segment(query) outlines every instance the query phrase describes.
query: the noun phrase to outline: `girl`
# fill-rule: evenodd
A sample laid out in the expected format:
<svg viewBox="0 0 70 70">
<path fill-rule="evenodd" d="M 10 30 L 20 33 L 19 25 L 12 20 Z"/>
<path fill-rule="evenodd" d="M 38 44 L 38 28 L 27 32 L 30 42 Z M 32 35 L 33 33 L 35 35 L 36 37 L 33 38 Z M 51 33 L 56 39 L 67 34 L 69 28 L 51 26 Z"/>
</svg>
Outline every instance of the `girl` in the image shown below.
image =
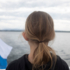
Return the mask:
<svg viewBox="0 0 70 70">
<path fill-rule="evenodd" d="M 48 46 L 49 41 L 53 40 L 55 36 L 54 25 L 52 17 L 47 13 L 45 12 L 40 11 L 36 11 L 32 13 L 28 16 L 28 17 L 26 21 L 25 28 L 25 30 L 22 34 L 25 40 L 28 41 L 28 42 L 30 46 L 30 53 L 28 54 L 23 55 L 22 57 L 16 60 L 15 60 L 8 65 L 6 69 L 7 70 L 69 70 L 67 63 L 65 61 L 55 54 L 55 52 L 52 48 Z"/>
</svg>

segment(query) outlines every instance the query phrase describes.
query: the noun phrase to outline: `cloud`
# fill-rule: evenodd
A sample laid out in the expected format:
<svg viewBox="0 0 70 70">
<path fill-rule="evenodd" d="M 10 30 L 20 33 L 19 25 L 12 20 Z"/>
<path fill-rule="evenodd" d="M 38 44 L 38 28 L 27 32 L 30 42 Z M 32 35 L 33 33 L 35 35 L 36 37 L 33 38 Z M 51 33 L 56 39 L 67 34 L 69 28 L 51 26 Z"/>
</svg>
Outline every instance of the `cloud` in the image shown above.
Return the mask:
<svg viewBox="0 0 70 70">
<path fill-rule="evenodd" d="M 50 0 L 43 0 L 45 1 L 41 0 L 2 0 L 1 2 L 0 0 L 0 5 L 2 5 L 2 8 L 11 9 L 13 9 L 21 7 L 27 7 L 31 8 L 34 7 L 32 8 L 37 7 L 46 7 L 44 8 L 48 7 L 52 7 L 63 6 L 61 7 L 68 6 L 66 7 L 70 6 L 70 1 L 68 0 L 52 0 L 54 1 Z"/>
<path fill-rule="evenodd" d="M 27 12 L 31 12 L 37 10 L 38 12 L 38 10 L 47 12 L 52 13 L 58 13 L 63 14 L 70 13 L 70 10 L 69 9 L 70 7 L 49 7 L 44 8 L 44 7 L 39 8 L 39 7 L 32 8 L 20 7 L 21 8 L 11 9 L 0 9 L 0 12 L 11 12 L 9 13 L 13 12 L 11 13 L 20 12 L 18 13 Z"/>
<path fill-rule="evenodd" d="M 54 28 L 55 30 L 59 30 L 70 31 L 70 20 L 54 20 Z"/>
<path fill-rule="evenodd" d="M 33 8 L 29 8 L 22 7 L 18 8 L 17 8 L 13 10 L 11 9 L 12 10 L 7 9 L 9 10 L 4 9 L 0 10 L 0 15 L 1 15 L 0 19 L 3 19 L 4 15 L 7 19 L 7 17 L 13 17 L 12 16 L 16 18 L 19 17 L 17 18 L 22 18 L 22 17 L 26 19 L 26 18 L 31 12 L 36 11 L 44 11 L 50 14 L 53 18 L 54 19 L 63 19 L 67 20 L 65 19 L 69 20 L 70 16 L 70 12 L 69 7 L 63 7 L 65 8 L 61 7 L 53 7 L 41 8 L 37 7 Z M 9 18 L 9 19 L 10 19 L 11 18 Z"/>
<path fill-rule="evenodd" d="M 4 22 L 5 21 L 0 22 L 1 24 L 0 25 L 0 29 L 2 30 L 5 29 L 3 30 L 8 29 L 25 29 L 25 23 L 22 23 L 22 21 L 17 20 L 19 21 L 14 20 L 10 20 L 12 21 Z M 10 22 L 12 23 L 9 23 Z"/>
<path fill-rule="evenodd" d="M 70 20 L 69 22 L 70 18 L 69 20 L 70 16 L 70 8 L 69 10 L 70 6 L 70 0 L 55 0 L 51 1 L 53 0 L 47 0 L 49 1 L 45 0 L 44 1 L 42 0 L 0 0 L 0 29 L 22 29 L 23 28 L 24 30 L 25 26 L 24 28 L 25 21 L 27 17 L 31 12 L 36 11 L 44 11 L 50 14 L 54 20 L 55 22 L 55 29 L 58 30 L 66 30 L 64 29 L 69 30 L 70 30 L 69 25 L 70 27 Z M 13 26 L 14 25 L 16 26 Z"/>
</svg>

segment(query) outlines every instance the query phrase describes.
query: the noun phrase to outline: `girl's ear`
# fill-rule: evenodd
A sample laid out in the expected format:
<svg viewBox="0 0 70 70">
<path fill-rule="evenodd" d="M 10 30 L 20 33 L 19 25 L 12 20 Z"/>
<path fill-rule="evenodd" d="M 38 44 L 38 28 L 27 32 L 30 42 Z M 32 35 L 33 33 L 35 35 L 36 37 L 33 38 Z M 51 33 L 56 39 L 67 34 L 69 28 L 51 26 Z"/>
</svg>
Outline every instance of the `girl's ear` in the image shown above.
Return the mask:
<svg viewBox="0 0 70 70">
<path fill-rule="evenodd" d="M 22 35 L 26 41 L 28 41 L 28 37 L 27 39 L 25 32 L 23 32 Z"/>
</svg>

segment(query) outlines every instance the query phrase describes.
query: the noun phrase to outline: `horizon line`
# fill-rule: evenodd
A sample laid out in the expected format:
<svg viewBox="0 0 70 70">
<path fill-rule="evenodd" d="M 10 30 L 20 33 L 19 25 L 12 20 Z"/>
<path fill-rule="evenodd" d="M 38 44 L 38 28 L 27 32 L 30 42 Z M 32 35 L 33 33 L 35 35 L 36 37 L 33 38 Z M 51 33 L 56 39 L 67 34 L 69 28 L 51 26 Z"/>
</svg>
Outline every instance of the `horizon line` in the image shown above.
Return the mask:
<svg viewBox="0 0 70 70">
<path fill-rule="evenodd" d="M 14 32 L 21 32 L 25 30 L 0 30 L 0 32 L 5 32 L 3 31 L 8 32 L 12 31 L 11 32 L 13 31 Z M 56 32 L 69 32 L 70 34 L 70 31 L 58 30 L 53 30 Z"/>
</svg>

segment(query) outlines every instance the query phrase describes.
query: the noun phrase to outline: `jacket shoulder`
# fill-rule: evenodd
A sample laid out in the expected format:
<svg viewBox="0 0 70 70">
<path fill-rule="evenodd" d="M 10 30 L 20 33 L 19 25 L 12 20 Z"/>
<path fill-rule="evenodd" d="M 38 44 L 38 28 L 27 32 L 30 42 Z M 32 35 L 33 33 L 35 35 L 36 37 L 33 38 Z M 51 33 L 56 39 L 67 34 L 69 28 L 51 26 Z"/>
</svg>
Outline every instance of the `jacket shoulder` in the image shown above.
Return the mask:
<svg viewBox="0 0 70 70">
<path fill-rule="evenodd" d="M 24 66 L 24 56 L 20 57 L 20 58 L 13 61 L 7 66 L 6 70 L 22 70 L 18 68 L 21 68 L 22 68 L 22 63 Z M 21 66 L 21 67 L 20 67 L 20 66 Z"/>
<path fill-rule="evenodd" d="M 17 67 L 17 60 L 12 61 L 7 67 L 6 70 L 15 70 L 15 67 Z"/>
<path fill-rule="evenodd" d="M 55 70 L 69 70 L 69 67 L 67 63 L 57 55 L 57 59 L 55 67 Z"/>
</svg>

